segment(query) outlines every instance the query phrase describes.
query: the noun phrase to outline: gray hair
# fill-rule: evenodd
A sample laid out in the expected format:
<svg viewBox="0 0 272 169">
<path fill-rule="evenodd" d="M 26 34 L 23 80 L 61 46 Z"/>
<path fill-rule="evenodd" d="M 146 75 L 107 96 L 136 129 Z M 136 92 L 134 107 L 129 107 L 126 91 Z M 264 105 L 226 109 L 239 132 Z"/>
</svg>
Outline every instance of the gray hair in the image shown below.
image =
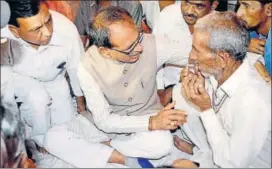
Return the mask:
<svg viewBox="0 0 272 169">
<path fill-rule="evenodd" d="M 199 20 L 195 26 L 196 29 L 203 29 L 203 30 L 208 32 L 209 34 L 209 38 L 208 47 L 215 53 L 219 51 L 223 51 L 228 53 L 236 60 L 243 60 L 245 57 L 248 50 L 248 47 L 250 39 L 249 32 L 243 27 L 241 22 L 238 19 L 235 13 L 228 11 L 226 12 L 213 12 Z"/>
</svg>

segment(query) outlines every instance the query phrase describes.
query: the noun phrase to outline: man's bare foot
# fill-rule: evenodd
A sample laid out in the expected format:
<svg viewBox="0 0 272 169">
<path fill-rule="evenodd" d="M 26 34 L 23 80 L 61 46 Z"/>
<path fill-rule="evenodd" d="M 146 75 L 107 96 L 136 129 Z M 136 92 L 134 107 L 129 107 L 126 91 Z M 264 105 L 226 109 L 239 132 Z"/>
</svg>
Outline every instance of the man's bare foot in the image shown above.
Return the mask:
<svg viewBox="0 0 272 169">
<path fill-rule="evenodd" d="M 192 145 L 181 139 L 177 136 L 174 136 L 174 143 L 177 148 L 182 151 L 189 154 L 193 155 L 193 145 Z"/>
<path fill-rule="evenodd" d="M 110 142 L 111 144 L 111 140 L 107 141 L 105 141 L 101 143 L 107 145 L 111 147 Z"/>
<path fill-rule="evenodd" d="M 49 154 L 49 153 L 44 147 L 40 147 L 40 146 L 36 144 L 36 147 L 38 151 L 44 155 Z"/>
<path fill-rule="evenodd" d="M 189 160 L 183 159 L 177 159 L 179 160 L 175 160 L 172 165 L 173 168 L 198 168 L 198 166 L 193 162 Z"/>
</svg>

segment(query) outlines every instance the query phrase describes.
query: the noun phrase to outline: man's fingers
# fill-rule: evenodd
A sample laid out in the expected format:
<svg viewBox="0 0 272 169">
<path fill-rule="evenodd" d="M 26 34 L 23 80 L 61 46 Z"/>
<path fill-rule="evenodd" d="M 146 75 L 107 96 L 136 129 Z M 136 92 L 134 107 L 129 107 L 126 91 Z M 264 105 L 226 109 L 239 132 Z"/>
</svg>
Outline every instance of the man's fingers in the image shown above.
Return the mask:
<svg viewBox="0 0 272 169">
<path fill-rule="evenodd" d="M 166 105 L 163 109 L 164 110 L 169 110 L 175 107 L 176 102 L 175 101 L 171 103 Z"/>
<path fill-rule="evenodd" d="M 180 80 L 181 80 L 185 77 L 188 76 L 189 71 L 189 67 L 187 65 L 181 72 L 180 76 Z"/>
<path fill-rule="evenodd" d="M 266 40 L 264 39 L 258 39 L 258 45 L 259 45 L 264 47 L 266 42 Z"/>
</svg>

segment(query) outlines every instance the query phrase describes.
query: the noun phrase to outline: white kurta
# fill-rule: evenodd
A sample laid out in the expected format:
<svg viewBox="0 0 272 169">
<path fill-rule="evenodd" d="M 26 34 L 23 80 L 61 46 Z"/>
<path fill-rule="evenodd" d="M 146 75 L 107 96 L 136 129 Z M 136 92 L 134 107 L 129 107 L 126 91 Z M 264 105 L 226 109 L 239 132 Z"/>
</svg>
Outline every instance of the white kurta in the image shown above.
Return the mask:
<svg viewBox="0 0 272 169">
<path fill-rule="evenodd" d="M 145 1 L 140 1 L 142 5 L 144 15 L 146 18 L 147 23 L 150 28 L 153 29 L 157 20 L 158 20 L 160 16 L 160 12 L 161 12 L 160 10 L 159 1 L 147 1 L 143 0 Z M 176 4 L 180 4 L 180 1 L 176 1 Z"/>
<path fill-rule="evenodd" d="M 192 36 L 190 32 L 187 24 L 184 20 L 181 12 L 181 8 L 180 4 L 174 4 L 164 8 L 161 12 L 159 17 L 154 27 L 153 33 L 156 36 L 160 35 L 164 35 L 171 39 L 171 40 L 176 41 L 180 43 L 182 47 L 184 56 L 182 57 L 186 57 L 188 58 L 192 48 L 191 46 L 192 44 Z M 159 70 L 157 77 L 157 81 L 158 89 L 163 89 L 169 85 L 179 83 L 179 80 L 181 68 L 173 67 L 166 67 L 163 69 Z"/>
<path fill-rule="evenodd" d="M 204 125 L 202 127 L 190 126 L 192 131 L 202 131 L 204 126 L 207 136 L 207 140 L 210 146 L 214 163 L 219 167 L 238 168 L 246 167 L 263 168 L 271 167 L 271 86 L 262 79 L 252 64 L 257 56 L 252 55 L 251 58 L 246 58 L 243 63 L 226 82 L 217 89 L 217 83 L 213 77 L 206 81 L 206 87 L 212 99 L 213 109 L 210 109 L 197 115 Z M 191 133 L 189 129 L 187 135 L 193 134 L 202 142 L 206 142 L 204 137 L 195 132 Z M 186 111 L 189 113 L 197 111 L 192 107 L 187 107 Z M 175 90 L 175 95 L 180 95 L 180 91 L 181 85 L 177 86 L 179 90 Z M 184 105 L 185 100 L 179 100 L 180 102 L 176 105 Z"/>
<path fill-rule="evenodd" d="M 72 101 L 68 84 L 64 76 L 66 69 L 69 75 L 71 84 L 73 91 L 76 96 L 83 96 L 77 77 L 77 68 L 81 54 L 83 56 L 84 49 L 76 28 L 71 21 L 70 21 L 62 15 L 56 12 L 50 11 L 53 22 L 53 35 L 48 45 L 39 47 L 37 50 L 33 48 L 27 43 L 21 39 L 14 37 L 7 27 L 0 32 L 2 36 L 17 40 L 20 44 L 20 48 L 21 52 L 13 54 L 21 56 L 20 62 L 13 66 L 12 69 L 14 77 L 14 90 L 18 101 L 23 103 L 20 108 L 23 120 L 27 123 L 27 135 L 41 146 L 43 146 L 43 137 L 50 127 L 57 124 L 61 124 L 70 120 L 71 120 L 75 112 Z"/>
</svg>

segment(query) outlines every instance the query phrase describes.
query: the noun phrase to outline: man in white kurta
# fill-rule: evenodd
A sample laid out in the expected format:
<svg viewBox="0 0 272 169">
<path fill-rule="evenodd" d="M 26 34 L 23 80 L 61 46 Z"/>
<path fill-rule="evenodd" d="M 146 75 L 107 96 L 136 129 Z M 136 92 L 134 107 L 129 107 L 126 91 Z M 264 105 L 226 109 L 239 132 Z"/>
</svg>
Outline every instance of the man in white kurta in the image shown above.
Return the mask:
<svg viewBox="0 0 272 169">
<path fill-rule="evenodd" d="M 17 28 L 10 25 L 1 31 L 1 35 L 17 41 L 20 52 L 14 52 L 13 56 L 20 58 L 20 62 L 15 65 L 10 69 L 13 71 L 14 83 L 14 90 L 17 97 L 17 102 L 23 102 L 20 108 L 23 120 L 24 120 L 27 126 L 27 134 L 29 138 L 35 141 L 38 146 L 43 147 L 43 139 L 44 135 L 51 126 L 64 123 L 72 119 L 76 110 L 73 105 L 71 96 L 68 84 L 64 75 L 66 71 L 68 72 L 73 92 L 77 97 L 83 96 L 78 80 L 76 68 L 79 62 L 79 58 L 84 52 L 82 44 L 75 26 L 66 18 L 62 15 L 52 11 L 48 11 L 47 7 L 43 4 L 39 4 L 39 12 L 31 18 L 37 18 L 46 15 L 50 16 L 51 20 L 46 21 L 45 26 L 52 24 L 52 35 L 48 44 L 37 45 L 36 49 L 32 43 L 14 34 L 14 29 L 20 30 L 19 29 L 21 25 Z M 14 17 L 14 12 L 16 12 L 16 5 L 28 5 L 26 4 L 15 4 L 20 2 L 11 2 L 11 18 Z M 40 31 L 48 29 L 42 26 Z M 34 23 L 29 26 L 36 26 Z"/>
<path fill-rule="evenodd" d="M 187 102 L 192 106 L 191 109 L 187 106 L 187 111 L 192 112 L 191 115 L 198 116 L 201 121 L 206 132 L 207 140 L 210 146 L 212 153 L 212 159 L 216 166 L 221 167 L 232 167 L 236 168 L 247 167 L 266 167 L 271 168 L 271 85 L 262 79 L 252 63 L 254 55 L 245 57 L 249 40 L 249 34 L 237 21 L 237 17 L 232 13 L 227 12 L 225 13 L 213 13 L 198 21 L 195 28 L 193 43 L 193 49 L 190 55 L 190 61 L 198 65 L 198 69 L 194 69 L 196 73 L 189 72 L 188 68 L 181 73 L 182 85 L 175 88 L 175 99 L 180 102 L 179 104 L 182 108 L 182 103 Z M 217 54 L 212 54 L 214 49 Z M 223 51 L 229 51 L 232 55 Z M 219 48 L 213 49 L 214 45 Z M 197 127 L 192 129 L 197 131 Z M 181 92 L 183 97 L 179 96 Z M 208 66 L 209 64 L 214 66 Z M 220 61 L 217 63 L 213 62 Z"/>
<path fill-rule="evenodd" d="M 156 22 L 152 33 L 156 36 L 160 35 L 164 35 L 171 39 L 171 40 L 176 41 L 182 44 L 185 55 L 184 57 L 188 58 L 191 50 L 193 27 L 197 20 L 198 19 L 206 15 L 212 11 L 217 8 L 218 2 L 216 1 L 211 2 L 210 0 L 202 1 L 188 0 L 190 1 L 182 1 L 181 3 L 177 3 L 166 7 L 162 10 Z M 179 83 L 179 78 L 180 72 L 182 68 L 181 67 L 167 66 L 166 67 L 158 71 L 157 80 L 158 90 L 163 91 L 167 86 L 172 85 Z M 187 18 L 187 14 L 188 15 L 194 18 L 193 19 Z"/>
</svg>

